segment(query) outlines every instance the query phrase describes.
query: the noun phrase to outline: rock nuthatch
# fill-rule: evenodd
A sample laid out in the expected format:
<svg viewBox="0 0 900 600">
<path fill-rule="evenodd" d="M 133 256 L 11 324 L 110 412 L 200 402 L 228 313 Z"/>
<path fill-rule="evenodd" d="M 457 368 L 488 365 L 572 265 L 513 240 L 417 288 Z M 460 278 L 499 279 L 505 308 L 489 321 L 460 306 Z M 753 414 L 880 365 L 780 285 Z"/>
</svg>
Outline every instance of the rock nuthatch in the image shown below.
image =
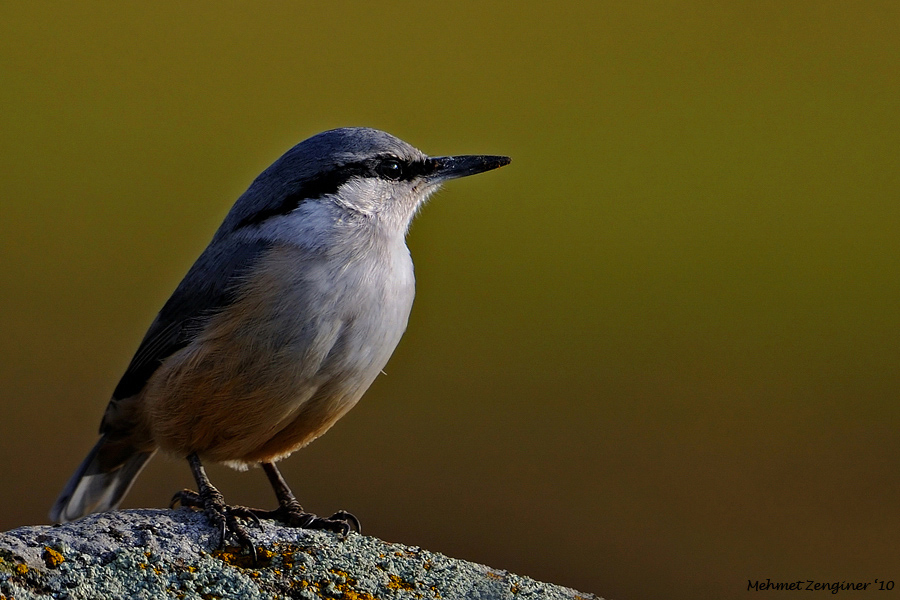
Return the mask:
<svg viewBox="0 0 900 600">
<path fill-rule="evenodd" d="M 63 522 L 117 507 L 148 460 L 159 450 L 188 459 L 199 491 L 183 490 L 172 501 L 203 509 L 225 538 L 227 528 L 245 546 L 253 547 L 237 518 L 275 517 L 295 526 L 346 533 L 360 524 L 352 514 L 341 511 L 326 519 L 304 512 L 274 464 L 324 433 L 357 402 L 387 362 L 405 330 L 414 295 L 413 264 L 404 238 L 417 208 L 445 181 L 498 168 L 511 162 L 504 156 L 430 157 L 385 132 L 367 128 L 344 128 L 323 132 L 296 145 L 263 172 L 237 200 L 209 244 L 159 312 L 114 391 L 100 425 L 100 439 L 75 472 L 50 512 L 51 521 Z M 239 469 L 261 464 L 275 491 L 280 507 L 272 512 L 227 505 L 207 476 L 200 459 L 226 464 Z"/>
</svg>

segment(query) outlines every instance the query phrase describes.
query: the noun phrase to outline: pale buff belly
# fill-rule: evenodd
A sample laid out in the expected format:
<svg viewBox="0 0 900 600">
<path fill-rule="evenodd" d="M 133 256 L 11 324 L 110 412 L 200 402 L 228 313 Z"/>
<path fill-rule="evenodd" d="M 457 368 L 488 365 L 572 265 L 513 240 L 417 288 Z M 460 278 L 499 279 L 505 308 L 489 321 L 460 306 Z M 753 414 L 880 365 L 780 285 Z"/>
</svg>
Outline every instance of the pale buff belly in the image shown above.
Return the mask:
<svg viewBox="0 0 900 600">
<path fill-rule="evenodd" d="M 202 458 L 235 466 L 279 460 L 324 433 L 356 403 L 386 363 L 405 328 L 411 302 L 386 304 L 380 294 L 373 292 L 370 302 L 356 301 L 368 311 L 363 319 L 349 315 L 311 321 L 289 304 L 290 291 L 270 289 L 292 282 L 282 274 L 269 272 L 273 281 L 254 281 L 244 299 L 229 312 L 213 319 L 193 343 L 168 358 L 151 378 L 141 394 L 145 417 L 154 442 L 165 451 L 182 457 L 196 451 Z M 286 309 L 291 317 L 272 318 Z M 310 301 L 300 296 L 294 302 Z M 254 295 L 261 288 L 267 293 Z"/>
</svg>

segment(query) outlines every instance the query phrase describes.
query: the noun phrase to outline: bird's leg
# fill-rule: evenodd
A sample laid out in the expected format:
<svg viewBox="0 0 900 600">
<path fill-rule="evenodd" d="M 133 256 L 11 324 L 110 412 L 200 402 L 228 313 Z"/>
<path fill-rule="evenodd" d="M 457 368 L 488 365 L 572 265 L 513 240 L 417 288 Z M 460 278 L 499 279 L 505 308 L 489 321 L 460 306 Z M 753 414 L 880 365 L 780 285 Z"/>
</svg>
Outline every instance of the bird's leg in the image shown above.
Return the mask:
<svg viewBox="0 0 900 600">
<path fill-rule="evenodd" d="M 273 488 L 279 503 L 279 508 L 273 511 L 253 511 L 258 517 L 275 519 L 293 527 L 309 529 L 321 529 L 330 531 L 346 536 L 352 528 L 358 533 L 361 531 L 359 520 L 349 512 L 339 511 L 327 518 L 323 518 L 304 511 L 274 463 L 265 463 L 261 464 Z"/>
<path fill-rule="evenodd" d="M 229 506 L 225 504 L 223 495 L 211 483 L 199 458 L 196 453 L 192 453 L 187 458 L 198 488 L 199 492 L 185 489 L 173 496 L 170 506 L 172 507 L 179 502 L 184 506 L 203 509 L 210 523 L 220 530 L 220 547 L 224 546 L 228 531 L 235 536 L 242 548 L 247 548 L 252 556 L 255 564 L 257 560 L 257 551 L 249 536 L 237 519 L 244 518 L 252 521 L 259 527 L 259 519 L 250 508 L 238 506 Z"/>
</svg>

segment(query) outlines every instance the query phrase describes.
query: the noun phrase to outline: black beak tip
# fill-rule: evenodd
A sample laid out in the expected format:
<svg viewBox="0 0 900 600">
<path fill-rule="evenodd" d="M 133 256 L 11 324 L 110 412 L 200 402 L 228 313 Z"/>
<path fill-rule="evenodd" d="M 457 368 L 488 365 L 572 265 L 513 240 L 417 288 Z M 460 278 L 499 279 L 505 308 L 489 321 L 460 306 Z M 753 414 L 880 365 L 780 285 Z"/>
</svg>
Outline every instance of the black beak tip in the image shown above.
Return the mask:
<svg viewBox="0 0 900 600">
<path fill-rule="evenodd" d="M 483 155 L 464 155 L 458 156 L 439 157 L 432 159 L 434 167 L 434 176 L 441 180 L 446 180 L 469 176 L 499 168 L 511 163 L 511 158 L 507 156 Z"/>
<path fill-rule="evenodd" d="M 507 156 L 482 155 L 484 156 L 473 156 L 472 159 L 477 159 L 472 162 L 476 162 L 475 168 L 478 169 L 475 173 L 496 169 L 507 165 L 511 163 L 511 158 Z"/>
<path fill-rule="evenodd" d="M 511 158 L 508 156 L 496 156 L 492 157 L 496 162 L 496 168 L 502 167 L 507 165 L 511 163 Z"/>
</svg>

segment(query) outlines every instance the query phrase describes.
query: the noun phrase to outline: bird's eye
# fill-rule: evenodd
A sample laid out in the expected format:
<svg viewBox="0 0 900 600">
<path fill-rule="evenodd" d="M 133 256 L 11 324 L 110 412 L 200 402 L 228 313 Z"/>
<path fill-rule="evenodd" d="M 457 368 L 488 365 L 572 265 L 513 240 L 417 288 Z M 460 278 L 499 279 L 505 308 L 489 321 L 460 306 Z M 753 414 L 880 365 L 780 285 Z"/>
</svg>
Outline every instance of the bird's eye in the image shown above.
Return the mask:
<svg viewBox="0 0 900 600">
<path fill-rule="evenodd" d="M 380 176 L 386 179 L 396 181 L 402 178 L 403 174 L 403 167 L 400 161 L 393 159 L 388 159 L 380 162 L 377 167 L 377 171 Z"/>
</svg>

